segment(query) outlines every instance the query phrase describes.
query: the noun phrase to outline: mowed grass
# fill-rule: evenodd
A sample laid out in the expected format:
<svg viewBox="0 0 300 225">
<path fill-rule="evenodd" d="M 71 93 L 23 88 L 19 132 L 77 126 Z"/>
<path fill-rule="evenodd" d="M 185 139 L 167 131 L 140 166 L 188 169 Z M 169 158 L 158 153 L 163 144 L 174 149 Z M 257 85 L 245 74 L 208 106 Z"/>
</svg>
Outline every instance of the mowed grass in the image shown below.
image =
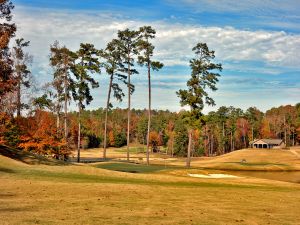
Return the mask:
<svg viewBox="0 0 300 225">
<path fill-rule="evenodd" d="M 135 173 L 151 173 L 160 171 L 164 170 L 164 171 L 177 168 L 178 167 L 172 166 L 170 167 L 169 165 L 168 167 L 165 165 L 153 165 L 147 166 L 146 164 L 128 163 L 124 163 L 115 162 L 111 163 L 100 163 L 96 165 L 95 166 L 95 167 L 104 169 L 122 172 Z"/>
<path fill-rule="evenodd" d="M 300 186 L 296 184 L 256 179 L 251 178 L 213 180 L 187 177 L 188 172 L 194 173 L 196 169 L 188 170 L 176 167 L 165 170 L 164 165 L 151 165 L 147 170 L 147 166 L 124 163 L 101 163 L 89 165 L 54 165 L 44 165 L 42 162 L 36 166 L 0 156 L 0 224 L 213 224 L 299 224 L 300 218 L 299 212 L 300 204 Z M 139 172 L 130 173 L 133 169 Z M 120 169 L 125 172 L 115 171 Z"/>
</svg>

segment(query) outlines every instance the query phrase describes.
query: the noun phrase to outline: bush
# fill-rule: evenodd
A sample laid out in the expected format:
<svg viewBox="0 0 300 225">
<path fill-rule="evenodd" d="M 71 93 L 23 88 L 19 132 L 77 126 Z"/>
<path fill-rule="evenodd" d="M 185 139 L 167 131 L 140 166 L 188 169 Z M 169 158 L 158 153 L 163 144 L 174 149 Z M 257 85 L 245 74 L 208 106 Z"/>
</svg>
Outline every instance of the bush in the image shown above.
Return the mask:
<svg viewBox="0 0 300 225">
<path fill-rule="evenodd" d="M 125 132 L 121 132 L 119 133 L 115 133 L 114 136 L 114 141 L 115 147 L 121 147 L 127 144 L 127 139 L 126 134 Z"/>
<path fill-rule="evenodd" d="M 181 120 L 177 120 L 175 124 L 175 128 L 174 145 L 174 155 L 181 156 L 187 156 L 188 140 L 188 132 L 183 121 Z"/>
<path fill-rule="evenodd" d="M 101 137 L 97 137 L 96 135 L 92 134 L 93 135 L 88 135 L 88 148 L 96 148 L 100 147 L 101 141 L 102 143 Z"/>
<path fill-rule="evenodd" d="M 5 113 L 0 113 L 0 144 L 5 144 L 12 147 L 17 147 L 20 142 L 20 134 L 21 134 L 18 124 L 17 126 L 17 122 L 8 115 Z"/>
</svg>

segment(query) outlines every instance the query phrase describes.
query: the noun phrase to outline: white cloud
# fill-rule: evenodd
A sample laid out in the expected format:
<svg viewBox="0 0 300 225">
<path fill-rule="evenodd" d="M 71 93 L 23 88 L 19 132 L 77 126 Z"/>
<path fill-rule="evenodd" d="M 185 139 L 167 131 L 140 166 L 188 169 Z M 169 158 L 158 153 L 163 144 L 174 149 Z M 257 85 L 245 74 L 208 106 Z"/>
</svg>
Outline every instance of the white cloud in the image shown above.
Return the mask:
<svg viewBox="0 0 300 225">
<path fill-rule="evenodd" d="M 262 61 L 268 64 L 279 66 L 298 66 L 300 63 L 300 35 L 292 35 L 284 32 L 254 31 L 240 30 L 229 27 L 205 27 L 198 25 L 179 24 L 181 23 L 172 24 L 167 22 L 159 21 L 147 23 L 143 21 L 136 21 L 120 19 L 106 14 L 94 14 L 74 12 L 56 12 L 34 9 L 22 8 L 17 11 L 15 19 L 19 28 L 18 34 L 32 41 L 31 42 L 33 54 L 38 55 L 42 62 L 48 54 L 49 46 L 54 40 L 58 40 L 72 49 L 76 49 L 80 42 L 92 42 L 98 47 L 104 47 L 106 43 L 116 36 L 117 31 L 126 27 L 137 28 L 146 24 L 152 25 L 157 31 L 157 37 L 154 42 L 156 46 L 156 57 L 167 65 L 188 65 L 189 59 L 194 56 L 190 49 L 198 42 L 206 42 L 210 48 L 215 50 L 217 59 L 223 61 L 230 60 L 245 61 L 243 60 Z"/>
</svg>

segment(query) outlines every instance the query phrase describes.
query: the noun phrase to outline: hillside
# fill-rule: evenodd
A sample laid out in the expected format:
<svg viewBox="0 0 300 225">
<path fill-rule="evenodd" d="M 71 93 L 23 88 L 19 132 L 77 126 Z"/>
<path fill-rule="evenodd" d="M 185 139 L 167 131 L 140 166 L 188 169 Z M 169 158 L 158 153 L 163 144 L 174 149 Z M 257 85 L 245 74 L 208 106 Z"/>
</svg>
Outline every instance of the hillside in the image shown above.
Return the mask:
<svg viewBox="0 0 300 225">
<path fill-rule="evenodd" d="M 23 151 L 6 146 L 2 145 L 0 145 L 0 155 L 10 158 L 17 161 L 23 162 L 23 163 L 32 165 L 37 164 L 53 165 L 57 165 L 64 164 L 64 162 L 60 161 L 50 158 L 45 157 L 35 154 L 28 152 Z"/>
<path fill-rule="evenodd" d="M 281 171 L 300 170 L 300 161 L 299 150 L 298 148 L 294 148 L 290 150 L 280 150 L 258 149 L 245 149 L 232 152 L 221 156 L 200 158 L 194 159 L 192 164 L 194 167 L 211 168 L 215 169 L 232 170 L 254 170 Z"/>
</svg>

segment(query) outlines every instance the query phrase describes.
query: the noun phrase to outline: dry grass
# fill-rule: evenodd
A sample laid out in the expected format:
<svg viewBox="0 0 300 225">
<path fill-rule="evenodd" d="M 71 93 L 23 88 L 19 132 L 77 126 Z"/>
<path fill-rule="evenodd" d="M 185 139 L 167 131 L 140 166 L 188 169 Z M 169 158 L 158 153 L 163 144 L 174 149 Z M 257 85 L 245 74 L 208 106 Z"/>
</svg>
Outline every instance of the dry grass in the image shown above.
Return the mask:
<svg viewBox="0 0 300 225">
<path fill-rule="evenodd" d="M 214 180 L 186 177 L 187 172 L 202 172 L 198 170 L 187 170 L 183 169 L 171 171 L 160 171 L 148 174 L 136 174 L 112 171 L 96 168 L 97 164 L 91 165 L 51 165 L 30 165 L 0 156 L 0 212 L 1 224 L 213 224 L 299 224 L 300 218 L 299 212 L 300 204 L 300 185 L 289 183 L 245 178 L 241 179 Z"/>
<path fill-rule="evenodd" d="M 195 159 L 193 162 L 193 166 L 199 167 L 219 169 L 232 170 L 258 170 L 279 171 L 300 170 L 300 158 L 291 151 L 289 150 L 279 150 L 247 149 L 235 151 L 228 154 L 211 158 L 205 158 Z"/>
<path fill-rule="evenodd" d="M 295 147 L 290 150 L 245 149 L 236 151 L 221 156 L 213 157 L 207 157 L 193 158 L 192 162 L 192 166 L 196 168 L 205 168 L 225 170 L 251 170 L 274 171 L 287 171 L 300 170 L 300 147 Z M 163 154 L 151 154 L 151 164 L 160 164 L 184 166 L 186 159 L 184 158 L 172 158 Z M 126 159 L 125 149 L 109 148 L 107 152 L 108 158 L 122 160 Z M 99 148 L 100 149 L 83 150 L 81 154 L 83 158 L 101 158 L 103 149 Z M 131 155 L 131 160 L 136 161 L 141 163 L 145 163 L 146 157 L 144 153 L 133 153 Z"/>
</svg>

